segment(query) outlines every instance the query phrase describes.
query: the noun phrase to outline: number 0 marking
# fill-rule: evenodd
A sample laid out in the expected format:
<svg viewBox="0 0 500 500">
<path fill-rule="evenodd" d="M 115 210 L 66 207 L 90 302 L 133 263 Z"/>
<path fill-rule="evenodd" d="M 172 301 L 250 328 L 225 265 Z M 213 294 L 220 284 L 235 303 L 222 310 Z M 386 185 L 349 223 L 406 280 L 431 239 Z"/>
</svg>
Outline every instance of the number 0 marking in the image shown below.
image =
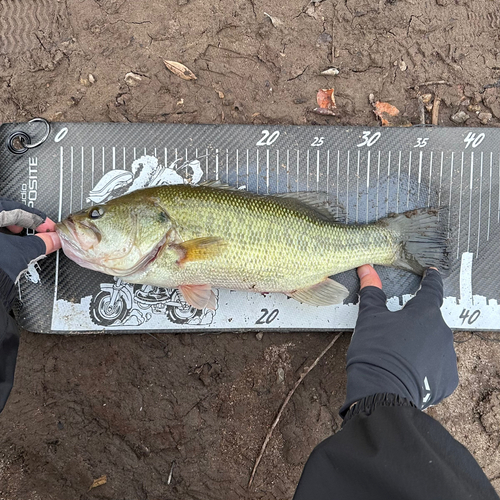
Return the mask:
<svg viewBox="0 0 500 500">
<path fill-rule="evenodd" d="M 66 127 L 64 127 L 58 132 L 53 141 L 57 143 L 64 139 L 68 132 L 68 128 Z"/>
</svg>

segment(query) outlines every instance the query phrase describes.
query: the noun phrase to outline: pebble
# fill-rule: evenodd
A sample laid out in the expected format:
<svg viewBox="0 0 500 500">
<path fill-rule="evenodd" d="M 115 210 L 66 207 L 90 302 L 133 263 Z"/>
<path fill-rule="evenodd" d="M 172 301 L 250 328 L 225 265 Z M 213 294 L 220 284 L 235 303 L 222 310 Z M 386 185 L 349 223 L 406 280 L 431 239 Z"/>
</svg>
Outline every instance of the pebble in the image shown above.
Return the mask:
<svg viewBox="0 0 500 500">
<path fill-rule="evenodd" d="M 481 123 L 484 124 L 488 124 L 492 119 L 492 113 L 486 112 L 482 112 L 478 114 L 478 117 Z"/>
<path fill-rule="evenodd" d="M 256 339 L 260 341 L 263 339 L 264 334 L 262 332 L 258 332 L 256 335 Z"/>
<path fill-rule="evenodd" d="M 451 120 L 457 124 L 464 123 L 471 117 L 468 114 L 463 111 L 460 111 L 451 116 Z"/>
</svg>

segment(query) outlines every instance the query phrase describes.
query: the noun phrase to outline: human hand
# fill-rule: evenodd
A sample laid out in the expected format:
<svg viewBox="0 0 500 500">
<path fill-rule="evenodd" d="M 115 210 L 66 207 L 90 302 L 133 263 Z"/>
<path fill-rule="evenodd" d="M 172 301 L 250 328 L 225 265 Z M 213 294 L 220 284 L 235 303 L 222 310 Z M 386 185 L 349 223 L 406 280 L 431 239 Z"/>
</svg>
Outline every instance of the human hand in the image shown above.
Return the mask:
<svg viewBox="0 0 500 500">
<path fill-rule="evenodd" d="M 0 268 L 1 272 L 0 281 L 0 290 L 5 306 L 9 309 L 12 302 L 12 293 L 13 285 L 24 270 L 28 267 L 29 263 L 54 251 L 61 248 L 61 243 L 59 237 L 55 231 L 55 223 L 42 212 L 18 202 L 0 197 L 0 227 L 5 227 L 12 234 L 0 233 Z M 17 235 L 25 228 L 37 230 L 37 235 L 21 236 Z"/>
<path fill-rule="evenodd" d="M 458 384 L 458 376 L 456 356 L 453 344 L 453 334 L 444 321 L 440 311 L 443 300 L 443 283 L 438 270 L 430 268 L 425 274 L 418 292 L 400 311 L 392 312 L 386 308 L 386 298 L 379 276 L 371 266 L 365 265 L 357 269 L 361 282 L 359 314 L 355 329 L 347 355 L 347 391 L 346 400 L 340 412 L 343 417 L 352 404 L 368 396 L 381 393 L 395 393 L 414 403 L 418 408 L 423 409 L 436 404 L 453 392 Z"/>
</svg>

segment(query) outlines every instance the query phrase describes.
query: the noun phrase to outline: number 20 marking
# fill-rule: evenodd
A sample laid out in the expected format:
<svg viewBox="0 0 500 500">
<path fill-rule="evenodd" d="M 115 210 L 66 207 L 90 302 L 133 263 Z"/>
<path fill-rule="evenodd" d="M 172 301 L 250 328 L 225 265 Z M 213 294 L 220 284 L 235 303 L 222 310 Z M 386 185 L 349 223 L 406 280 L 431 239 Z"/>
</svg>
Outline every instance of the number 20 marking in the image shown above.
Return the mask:
<svg viewBox="0 0 500 500">
<path fill-rule="evenodd" d="M 258 146 L 269 146 L 273 144 L 278 138 L 280 134 L 280 132 L 279 131 L 275 131 L 271 133 L 267 130 L 264 130 L 261 132 L 263 136 L 256 144 Z"/>
<path fill-rule="evenodd" d="M 357 147 L 360 147 L 365 146 L 369 147 L 375 144 L 381 136 L 381 132 L 377 132 L 373 134 L 372 135 L 370 131 L 364 131 L 362 137 L 364 140 L 363 142 L 357 145 Z"/>
<path fill-rule="evenodd" d="M 273 311 L 269 312 L 269 310 L 264 308 L 260 310 L 263 313 L 261 317 L 257 320 L 255 324 L 269 324 L 273 322 L 277 317 L 279 313 L 279 309 L 274 309 Z"/>
</svg>

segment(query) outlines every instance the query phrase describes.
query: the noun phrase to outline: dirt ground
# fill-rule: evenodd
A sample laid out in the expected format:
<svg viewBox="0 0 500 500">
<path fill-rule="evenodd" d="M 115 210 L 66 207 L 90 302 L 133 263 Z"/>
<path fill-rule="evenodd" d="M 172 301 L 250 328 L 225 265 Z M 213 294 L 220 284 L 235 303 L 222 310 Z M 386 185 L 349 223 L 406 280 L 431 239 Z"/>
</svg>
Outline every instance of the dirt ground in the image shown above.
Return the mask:
<svg viewBox="0 0 500 500">
<path fill-rule="evenodd" d="M 0 122 L 24 121 L 39 116 L 54 121 L 106 121 L 135 122 L 378 125 L 368 99 L 369 93 L 398 107 L 404 120 L 419 124 L 418 95 L 440 96 L 439 126 L 460 126 L 450 118 L 462 110 L 468 117 L 467 126 L 500 126 L 500 9 L 496 0 L 327 0 L 274 2 L 257 0 L 146 0 L 140 3 L 124 0 L 5 0 L 0 3 Z M 344 334 L 297 390 L 273 435 L 252 487 L 247 489 L 249 475 L 264 438 L 282 402 L 305 365 L 312 362 L 332 338 L 332 334 L 266 333 L 260 341 L 255 334 L 128 336 L 47 336 L 22 332 L 15 386 L 6 408 L 0 416 L 0 500 L 71 499 L 205 499 L 290 499 L 309 453 L 315 445 L 340 427 L 338 412 L 345 390 L 344 362 L 350 334 Z M 493 334 L 485 334 L 486 340 L 463 333 L 456 335 L 461 383 L 454 395 L 429 412 L 472 452 L 500 493 L 500 347 Z M 313 113 L 317 89 L 335 86 L 337 116 L 321 116 Z M 185 82 L 166 70 L 162 58 L 184 62 L 199 79 Z M 331 66 L 340 69 L 336 77 L 318 74 Z M 107 484 L 90 489 L 93 481 L 106 474 Z"/>
</svg>

